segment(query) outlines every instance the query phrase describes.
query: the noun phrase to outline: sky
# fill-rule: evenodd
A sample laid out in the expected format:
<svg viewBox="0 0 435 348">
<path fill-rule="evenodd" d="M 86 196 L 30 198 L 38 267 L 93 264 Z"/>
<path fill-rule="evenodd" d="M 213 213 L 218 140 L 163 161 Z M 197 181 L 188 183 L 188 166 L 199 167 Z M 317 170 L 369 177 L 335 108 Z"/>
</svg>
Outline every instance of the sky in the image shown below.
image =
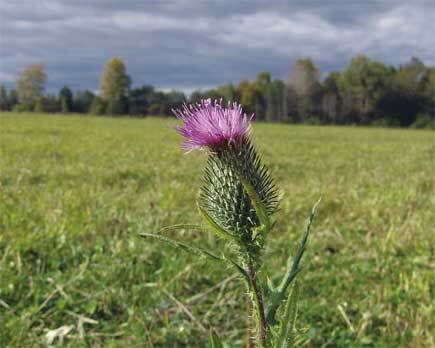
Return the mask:
<svg viewBox="0 0 435 348">
<path fill-rule="evenodd" d="M 273 78 L 287 79 L 292 62 L 301 57 L 312 57 L 324 76 L 330 71 L 344 68 L 353 56 L 362 54 L 395 66 L 405 63 L 414 55 L 429 65 L 435 65 L 435 1 L 403 0 L 293 0 L 136 0 L 0 0 L 0 82 L 12 87 L 18 73 L 29 63 L 43 63 L 48 76 L 47 91 L 56 91 L 65 84 L 75 90 L 82 89 L 97 90 L 100 76 L 106 59 L 115 55 L 123 59 L 134 86 L 150 84 L 164 90 L 177 89 L 188 93 L 197 88 L 208 88 L 231 82 L 236 83 L 243 79 L 253 79 L 259 71 L 270 71 Z"/>
</svg>

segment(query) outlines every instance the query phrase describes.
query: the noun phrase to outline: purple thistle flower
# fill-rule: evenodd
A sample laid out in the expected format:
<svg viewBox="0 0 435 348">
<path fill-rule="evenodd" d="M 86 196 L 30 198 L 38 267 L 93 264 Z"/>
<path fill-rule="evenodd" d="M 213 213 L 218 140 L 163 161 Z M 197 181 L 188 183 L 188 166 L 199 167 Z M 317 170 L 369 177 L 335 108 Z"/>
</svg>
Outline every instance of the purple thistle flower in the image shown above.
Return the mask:
<svg viewBox="0 0 435 348">
<path fill-rule="evenodd" d="M 227 107 L 222 106 L 222 100 L 212 103 L 210 99 L 204 99 L 197 105 L 192 104 L 188 105 L 184 104 L 182 110 L 172 110 L 177 118 L 183 121 L 182 127 L 176 127 L 177 132 L 185 138 L 183 143 L 182 148 L 188 151 L 205 147 L 214 149 L 231 144 L 237 144 L 249 135 L 253 115 L 249 118 L 243 113 L 241 105 L 235 102 L 231 104 L 229 102 Z"/>
</svg>

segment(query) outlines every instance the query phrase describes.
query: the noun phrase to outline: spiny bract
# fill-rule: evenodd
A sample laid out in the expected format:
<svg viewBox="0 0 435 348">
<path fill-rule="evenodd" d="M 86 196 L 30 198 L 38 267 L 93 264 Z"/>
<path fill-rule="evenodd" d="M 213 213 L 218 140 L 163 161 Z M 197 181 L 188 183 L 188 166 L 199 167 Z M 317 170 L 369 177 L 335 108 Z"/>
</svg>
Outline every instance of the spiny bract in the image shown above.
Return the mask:
<svg viewBox="0 0 435 348">
<path fill-rule="evenodd" d="M 173 111 L 183 122 L 183 126 L 176 129 L 185 139 L 183 146 L 186 149 L 204 148 L 208 149 L 208 160 L 204 175 L 199 204 L 219 226 L 234 235 L 238 244 L 245 249 L 253 250 L 263 246 L 255 240 L 254 229 L 260 225 L 256 212 L 242 183 L 241 177 L 255 190 L 266 210 L 267 215 L 272 215 L 277 209 L 277 190 L 267 168 L 262 164 L 261 159 L 255 150 L 249 137 L 251 122 L 243 112 L 241 106 L 236 103 L 223 107 L 219 101 L 212 104 L 210 100 L 204 100 L 196 106 L 189 106 L 185 105 L 182 111 Z"/>
</svg>

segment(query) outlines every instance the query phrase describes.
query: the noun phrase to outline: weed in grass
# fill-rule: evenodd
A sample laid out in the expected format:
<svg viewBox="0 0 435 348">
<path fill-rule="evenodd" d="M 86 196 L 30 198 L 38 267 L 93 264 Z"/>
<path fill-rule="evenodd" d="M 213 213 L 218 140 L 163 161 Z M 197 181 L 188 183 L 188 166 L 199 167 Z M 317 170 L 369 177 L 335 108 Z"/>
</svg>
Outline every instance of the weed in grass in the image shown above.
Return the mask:
<svg viewBox="0 0 435 348">
<path fill-rule="evenodd" d="M 63 342 L 63 347 L 201 347 L 207 336 L 172 299 L 159 290 L 159 283 L 206 327 L 211 326 L 233 347 L 243 347 L 246 323 L 242 316 L 246 304 L 239 302 L 246 290 L 227 270 L 213 262 L 205 262 L 185 253 L 174 253 L 172 246 L 136 239 L 137 233 L 151 231 L 183 221 L 202 222 L 198 213 L 190 208 L 200 188 L 200 167 L 205 165 L 203 156 L 180 156 L 177 136 L 170 126 L 173 120 L 152 118 L 142 120 L 69 116 L 4 114 L 0 121 L 0 347 L 44 347 L 46 332 L 64 326 L 74 326 Z M 280 209 L 276 215 L 277 224 L 269 237 L 264 267 L 274 281 L 284 270 L 285 262 L 292 251 L 282 245 L 297 245 L 304 217 L 314 201 L 322 195 L 322 202 L 305 264 L 304 283 L 300 291 L 299 318 L 301 326 L 310 326 L 309 339 L 312 347 L 434 347 L 433 291 L 434 285 L 433 214 L 434 200 L 433 153 L 433 131 L 340 127 L 311 127 L 259 123 L 254 126 L 254 141 L 280 188 Z M 224 245 L 208 233 L 198 234 L 188 230 L 170 236 L 212 249 Z M 79 316 L 95 320 L 96 324 L 83 322 L 83 339 L 78 332 Z M 340 311 L 339 305 L 354 328 L 353 333 Z"/>
</svg>

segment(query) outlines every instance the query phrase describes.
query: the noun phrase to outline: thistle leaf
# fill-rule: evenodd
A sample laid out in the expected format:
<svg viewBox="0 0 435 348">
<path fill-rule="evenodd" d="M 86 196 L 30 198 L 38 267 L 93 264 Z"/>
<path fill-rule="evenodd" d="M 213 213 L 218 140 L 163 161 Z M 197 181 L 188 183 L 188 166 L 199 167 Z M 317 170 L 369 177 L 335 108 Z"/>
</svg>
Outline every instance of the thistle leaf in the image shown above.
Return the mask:
<svg viewBox="0 0 435 348">
<path fill-rule="evenodd" d="M 141 233 L 138 235 L 144 238 L 152 238 L 160 240 L 172 245 L 175 247 L 180 249 L 191 254 L 199 256 L 205 256 L 212 259 L 216 261 L 225 261 L 224 259 L 206 250 L 191 246 L 187 244 L 156 234 L 146 233 Z"/>
<path fill-rule="evenodd" d="M 270 231 L 271 223 L 265 207 L 259 196 L 252 185 L 250 185 L 246 179 L 240 176 L 240 180 L 243 186 L 251 201 L 251 203 L 254 208 L 260 223 L 266 233 Z"/>
<path fill-rule="evenodd" d="M 275 291 L 275 287 L 273 283 L 272 279 L 270 279 L 267 275 L 266 282 L 266 289 L 268 294 L 273 293 Z"/>
<path fill-rule="evenodd" d="M 204 227 L 196 224 L 175 224 L 177 225 L 168 226 L 163 228 L 159 230 L 159 233 L 162 233 L 175 230 L 179 230 L 183 229 L 188 230 L 204 230 Z"/>
<path fill-rule="evenodd" d="M 223 345 L 220 339 L 215 332 L 211 329 L 210 330 L 210 339 L 212 347 L 213 348 L 223 348 Z"/>
<path fill-rule="evenodd" d="M 215 234 L 219 237 L 229 241 L 234 241 L 236 237 L 226 230 L 220 227 L 214 220 L 206 211 L 206 210 L 202 208 L 198 205 L 198 208 L 201 214 L 210 226 Z"/>
<path fill-rule="evenodd" d="M 320 202 L 320 198 L 313 207 L 308 218 L 306 226 L 301 241 L 294 257 L 293 258 L 289 257 L 287 264 L 287 270 L 281 282 L 276 291 L 277 292 L 272 293 L 269 304 L 266 310 L 266 320 L 268 325 L 272 325 L 276 323 L 275 316 L 277 310 L 280 305 L 284 299 L 286 291 L 295 278 L 297 274 L 301 271 L 301 267 L 299 265 L 302 257 L 306 249 L 306 246 L 310 232 L 316 209 Z"/>
<path fill-rule="evenodd" d="M 247 282 L 248 286 L 250 286 L 250 280 L 248 275 L 245 269 L 235 261 L 230 258 L 226 257 L 223 258 L 234 267 L 235 267 L 238 272 L 242 275 L 243 279 Z"/>
<path fill-rule="evenodd" d="M 277 343 L 276 348 L 289 348 L 294 346 L 295 332 L 295 326 L 297 314 L 297 303 L 299 295 L 299 287 L 297 283 L 293 287 L 293 288 L 289 295 L 285 305 L 285 309 L 282 317 L 280 321 L 279 337 Z"/>
<path fill-rule="evenodd" d="M 230 258 L 226 257 L 227 256 L 220 257 L 206 250 L 188 245 L 188 244 L 180 242 L 170 238 L 156 234 L 148 233 L 140 233 L 139 236 L 146 238 L 154 238 L 169 244 L 177 248 L 196 256 L 205 256 L 215 261 L 218 261 L 226 263 L 232 267 L 233 267 L 242 275 L 243 279 L 249 283 L 249 279 L 247 274 L 245 270 L 235 261 Z"/>
</svg>

